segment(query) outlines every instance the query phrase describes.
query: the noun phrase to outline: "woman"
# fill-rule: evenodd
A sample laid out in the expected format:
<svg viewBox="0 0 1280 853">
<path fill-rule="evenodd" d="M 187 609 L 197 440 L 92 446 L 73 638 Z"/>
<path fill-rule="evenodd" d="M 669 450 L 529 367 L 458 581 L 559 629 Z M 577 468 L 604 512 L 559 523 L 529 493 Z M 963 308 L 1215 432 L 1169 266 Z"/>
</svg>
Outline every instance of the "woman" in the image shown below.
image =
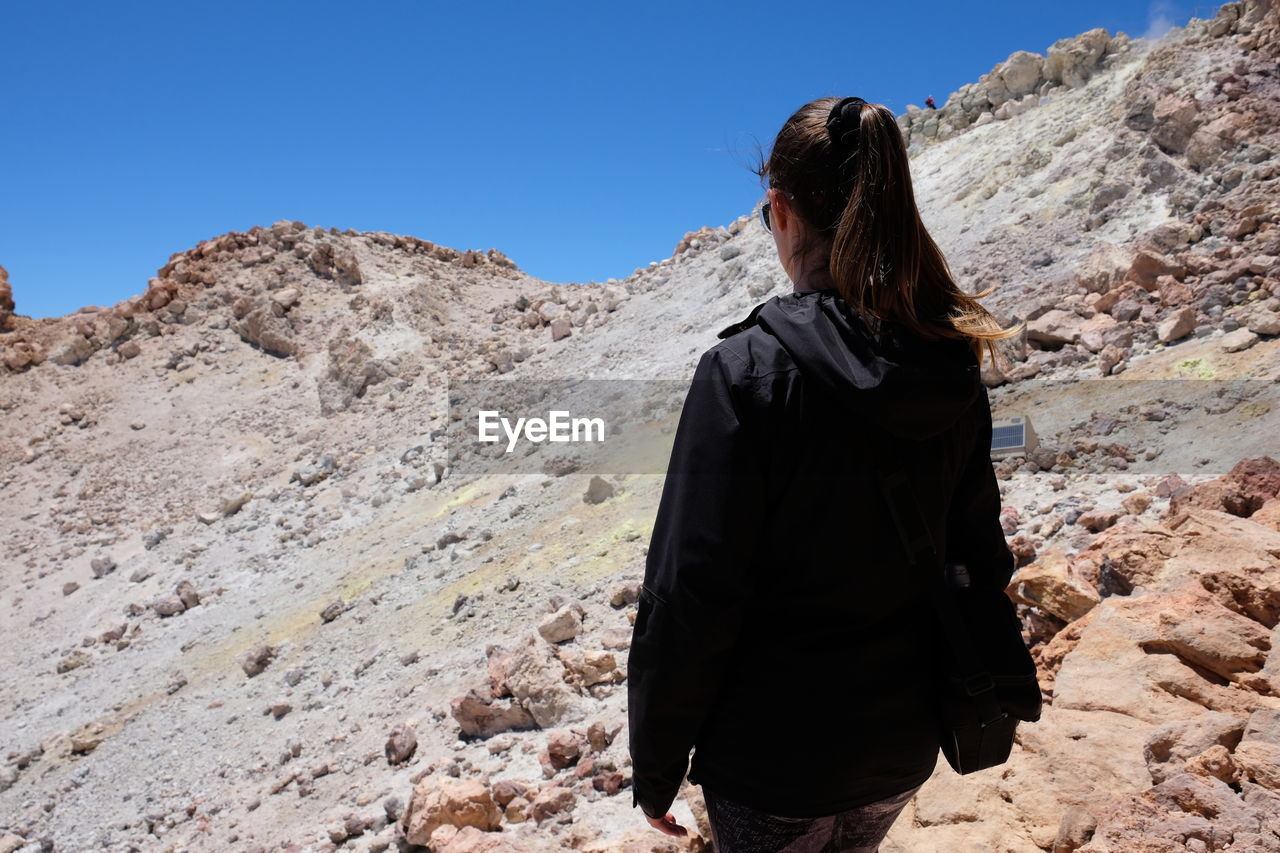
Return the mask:
<svg viewBox="0 0 1280 853">
<path fill-rule="evenodd" d="M 686 832 L 668 811 L 685 777 L 703 788 L 716 851 L 874 851 L 904 806 L 932 773 L 939 748 L 934 689 L 938 647 L 923 579 L 911 572 L 863 452 L 867 430 L 882 430 L 910 479 L 940 554 L 969 566 L 971 584 L 1002 595 L 1015 565 L 999 524 L 1000 496 L 990 459 L 991 415 L 979 373 L 980 355 L 1019 329 L 1003 329 L 977 301 L 958 287 L 916 209 L 905 147 L 892 111 L 856 98 L 823 98 L 804 105 L 785 122 L 758 173 L 769 189 L 761 212 L 795 292 L 760 304 L 701 356 L 680 419 L 651 540 L 628 661 L 633 800 L 654 827 L 677 836 Z"/>
</svg>

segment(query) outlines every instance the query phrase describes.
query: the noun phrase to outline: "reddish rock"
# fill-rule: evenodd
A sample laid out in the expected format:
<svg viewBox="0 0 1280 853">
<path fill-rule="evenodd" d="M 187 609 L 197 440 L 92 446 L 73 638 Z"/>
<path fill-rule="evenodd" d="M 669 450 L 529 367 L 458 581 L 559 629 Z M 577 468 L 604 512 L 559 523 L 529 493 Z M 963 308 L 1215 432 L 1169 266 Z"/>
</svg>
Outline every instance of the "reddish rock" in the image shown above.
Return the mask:
<svg viewBox="0 0 1280 853">
<path fill-rule="evenodd" d="M 1027 339 L 1052 348 L 1073 342 L 1079 338 L 1081 328 L 1085 320 L 1073 311 L 1055 308 L 1028 322 L 1026 326 Z"/>
<path fill-rule="evenodd" d="M 1132 263 L 1130 252 L 1113 244 L 1104 242 L 1097 245 L 1076 270 L 1076 282 L 1091 293 L 1105 293 L 1123 280 L 1124 273 Z"/>
<path fill-rule="evenodd" d="M 276 648 L 270 645 L 260 645 L 249 650 L 240 657 L 240 664 L 247 677 L 254 677 L 264 671 L 276 655 Z"/>
<path fill-rule="evenodd" d="M 549 818 L 556 816 L 570 817 L 566 814 L 576 803 L 576 796 L 571 789 L 557 785 L 550 785 L 538 792 L 531 804 L 530 816 L 535 822 L 540 823 Z"/>
<path fill-rule="evenodd" d="M 1094 304 L 1095 310 L 1110 313 L 1116 305 L 1128 301 L 1141 301 L 1148 298 L 1147 291 L 1132 281 L 1124 281 L 1119 285 L 1103 294 Z"/>
<path fill-rule="evenodd" d="M 427 846 L 431 844 L 432 833 L 441 826 L 472 827 L 488 832 L 500 829 L 502 810 L 494 800 L 489 790 L 481 781 L 474 779 L 459 780 L 437 775 L 429 775 L 417 783 L 400 823 L 410 844 Z"/>
<path fill-rule="evenodd" d="M 389 764 L 393 766 L 404 763 L 410 759 L 416 751 L 418 744 L 415 732 L 411 726 L 402 724 L 395 727 L 391 732 L 385 745 L 385 754 Z"/>
<path fill-rule="evenodd" d="M 610 651 L 585 651 L 573 648 L 557 648 L 557 654 L 565 666 L 568 681 L 577 687 L 583 688 L 602 683 L 620 683 L 626 676 L 618 667 L 616 658 Z"/>
<path fill-rule="evenodd" d="M 1161 303 L 1168 306 L 1176 306 L 1190 303 L 1193 299 L 1193 293 L 1191 289 L 1171 276 L 1163 275 L 1157 278 L 1156 287 Z"/>
<path fill-rule="evenodd" d="M 592 779 L 592 785 L 594 789 L 610 796 L 617 794 L 623 786 L 624 779 L 621 773 L 615 771 L 596 775 Z"/>
<path fill-rule="evenodd" d="M 1019 566 L 1025 565 L 1035 559 L 1036 555 L 1036 548 L 1031 538 L 1023 534 L 1018 534 L 1008 541 L 1008 545 L 1015 558 Z"/>
<path fill-rule="evenodd" d="M 583 733 L 568 728 L 560 728 L 549 731 L 547 752 L 551 765 L 557 770 L 566 768 L 576 763 L 582 755 L 587 744 L 587 739 Z"/>
<path fill-rule="evenodd" d="M 1268 456 L 1240 460 L 1229 472 L 1221 477 L 1194 486 L 1171 497 L 1169 507 L 1165 517 L 1170 518 L 1191 507 L 1200 507 L 1227 512 L 1234 515 L 1246 518 L 1262 507 L 1266 502 L 1280 494 L 1280 463 Z"/>
<path fill-rule="evenodd" d="M 1010 536 L 1015 533 L 1021 520 L 1020 514 L 1015 507 L 1009 506 L 1003 506 L 1000 511 L 999 518 L 1002 530 L 1005 534 Z"/>
<path fill-rule="evenodd" d="M 529 712 L 518 703 L 509 698 L 497 699 L 474 690 L 451 700 L 450 711 L 463 734 L 468 736 L 489 737 L 500 732 L 536 729 L 537 724 Z"/>
<path fill-rule="evenodd" d="M 1178 262 L 1148 251 L 1140 251 L 1135 254 L 1132 264 L 1125 275 L 1125 279 L 1134 282 L 1147 291 L 1156 290 L 1158 277 L 1165 276 L 1170 276 L 1178 280 L 1182 279 L 1186 274 L 1186 268 Z"/>
<path fill-rule="evenodd" d="M 581 719 L 586 713 L 576 693 L 565 680 L 566 670 L 553 645 L 531 630 L 523 635 L 509 648 L 489 646 L 490 680 L 499 682 L 501 692 L 495 690 L 494 695 L 510 694 L 518 705 L 528 712 L 539 727 L 550 728 L 571 717 Z"/>
<path fill-rule="evenodd" d="M 1115 345 L 1108 344 L 1102 348 L 1098 355 L 1098 365 L 1099 371 L 1103 376 L 1111 374 L 1114 368 L 1123 361 L 1127 354 L 1127 351 Z"/>
<path fill-rule="evenodd" d="M 1195 329 L 1196 315 L 1194 308 L 1190 306 L 1183 306 L 1175 311 L 1157 326 L 1157 339 L 1163 343 L 1169 343 L 1180 339 L 1188 335 Z"/>
<path fill-rule="evenodd" d="M 1224 335 L 1220 341 L 1220 347 L 1225 352 L 1237 352 L 1249 348 L 1259 340 L 1259 336 L 1248 328 L 1239 328 Z"/>
<path fill-rule="evenodd" d="M 1149 507 L 1152 500 L 1150 496 L 1144 493 L 1135 493 L 1127 496 L 1121 501 L 1122 505 L 1127 512 L 1134 515 L 1139 515 L 1144 512 Z"/>
<path fill-rule="evenodd" d="M 1120 511 L 1112 510 L 1093 510 L 1081 514 L 1076 520 L 1077 524 L 1089 530 L 1096 532 L 1103 530 L 1113 525 L 1121 515 Z"/>
<path fill-rule="evenodd" d="M 502 780 L 492 784 L 492 796 L 497 803 L 505 808 L 513 799 L 524 795 L 527 791 L 527 786 L 515 780 Z"/>
<path fill-rule="evenodd" d="M 1264 503 L 1262 507 L 1249 516 L 1250 520 L 1273 530 L 1280 531 L 1280 498 L 1274 498 Z M 1276 656 L 1279 663 L 1280 656 Z"/>
<path fill-rule="evenodd" d="M 1157 496 L 1163 498 L 1168 498 L 1174 494 L 1190 488 L 1186 481 L 1177 474 L 1171 474 L 1162 478 L 1155 487 L 1154 491 Z"/>
<path fill-rule="evenodd" d="M 1117 325 L 1117 321 L 1111 316 L 1105 313 L 1099 313 L 1081 323 L 1078 328 L 1078 341 L 1086 350 L 1092 353 L 1099 353 L 1110 340 L 1109 336 Z"/>
<path fill-rule="evenodd" d="M 1014 600 L 1037 606 L 1043 611 L 1068 623 L 1080 618 L 1097 605 L 1100 599 L 1098 592 L 1074 571 L 1060 552 L 1055 550 L 1046 552 L 1037 561 L 1018 569 L 1005 592 Z"/>
<path fill-rule="evenodd" d="M 1151 138 L 1166 152 L 1174 154 L 1182 154 L 1198 124 L 1197 119 L 1200 113 L 1200 106 L 1193 97 L 1179 94 L 1170 94 L 1159 98 L 1154 105 L 1152 116 Z"/>
</svg>

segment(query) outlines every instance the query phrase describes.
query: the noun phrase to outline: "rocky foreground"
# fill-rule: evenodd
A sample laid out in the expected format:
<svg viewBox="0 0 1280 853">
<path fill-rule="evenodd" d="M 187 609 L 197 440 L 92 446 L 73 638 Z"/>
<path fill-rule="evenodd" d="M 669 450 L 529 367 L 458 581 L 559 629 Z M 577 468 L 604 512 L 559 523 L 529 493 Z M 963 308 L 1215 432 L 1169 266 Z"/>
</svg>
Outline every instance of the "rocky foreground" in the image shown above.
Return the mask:
<svg viewBox="0 0 1280 853">
<path fill-rule="evenodd" d="M 614 282 L 548 286 L 496 251 L 456 251 L 413 237 L 280 223 L 219 236 L 172 257 L 138 297 L 44 321 L 19 315 L 0 269 L 0 586 L 4 594 L 0 686 L 0 851 L 704 850 L 710 838 L 698 787 L 687 786 L 673 809 L 692 834 L 678 842 L 655 833 L 630 804 L 625 705 L 626 651 L 661 475 L 593 475 L 563 467 L 465 478 L 452 469 L 445 440 L 449 383 L 465 377 L 685 379 L 716 331 L 787 286 L 768 236 L 749 218 L 688 233 L 669 258 Z M 1024 727 L 1008 765 L 961 778 L 941 764 L 882 845 L 885 851 L 1280 851 L 1280 429 L 1280 300 L 1278 23 L 1274 4 L 1247 0 L 1153 42 L 1095 30 L 1055 44 L 1043 57 L 1021 51 L 934 110 L 904 113 L 920 207 L 960 281 L 1026 330 L 985 374 L 996 413 L 1028 414 L 1041 440 L 1029 453 L 1000 461 L 1004 528 L 1021 565 L 1008 591 L 1017 603 L 1048 694 L 1043 720 Z M 812 731 L 796 733 L 797 748 L 820 752 L 842 719 L 815 684 Z"/>
</svg>

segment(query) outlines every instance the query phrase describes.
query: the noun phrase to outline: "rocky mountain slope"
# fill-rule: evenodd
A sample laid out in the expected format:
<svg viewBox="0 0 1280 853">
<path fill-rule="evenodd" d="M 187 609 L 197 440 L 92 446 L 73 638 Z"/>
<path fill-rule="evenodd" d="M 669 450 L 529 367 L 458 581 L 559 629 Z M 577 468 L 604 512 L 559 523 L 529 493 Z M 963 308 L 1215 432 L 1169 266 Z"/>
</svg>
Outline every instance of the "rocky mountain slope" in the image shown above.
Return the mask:
<svg viewBox="0 0 1280 853">
<path fill-rule="evenodd" d="M 20 316 L 0 270 L 0 490 L 4 649 L 0 661 L 0 851 L 506 850 L 700 850 L 710 842 L 698 788 L 688 787 L 673 809 L 692 834 L 680 842 L 655 833 L 629 803 L 624 661 L 661 475 L 565 471 L 459 476 L 446 448 L 449 384 L 468 377 L 686 379 L 716 331 L 788 287 L 767 234 L 749 216 L 685 235 L 669 258 L 615 282 L 554 286 L 527 276 L 498 251 L 456 251 L 408 236 L 316 229 L 292 221 L 219 236 L 171 258 L 137 298 L 44 321 Z M 1280 230 L 1276 226 L 1280 140 L 1280 35 L 1274 3 L 1243 0 L 1153 42 L 1095 30 L 1055 44 L 1043 57 L 1021 51 L 936 109 L 903 114 L 921 211 L 961 282 L 1027 331 L 986 374 L 996 414 L 1028 414 L 1041 440 L 1036 450 L 999 462 L 1006 531 L 1022 565 L 1011 586 L 1048 690 L 1045 718 L 1024 728 L 1008 765 L 960 778 L 943 762 L 882 845 L 886 851 L 1280 851 L 1280 446 Z M 821 751 L 821 737 L 839 737 L 839 708 L 814 708 L 831 727 L 796 745 Z"/>
</svg>

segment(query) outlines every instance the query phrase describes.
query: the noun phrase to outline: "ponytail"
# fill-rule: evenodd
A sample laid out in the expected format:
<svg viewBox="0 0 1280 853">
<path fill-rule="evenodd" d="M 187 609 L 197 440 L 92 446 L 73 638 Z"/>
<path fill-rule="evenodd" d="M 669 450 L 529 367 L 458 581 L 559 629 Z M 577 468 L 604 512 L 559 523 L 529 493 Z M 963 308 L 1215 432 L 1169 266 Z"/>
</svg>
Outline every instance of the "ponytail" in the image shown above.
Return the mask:
<svg viewBox="0 0 1280 853">
<path fill-rule="evenodd" d="M 978 300 L 991 294 L 993 287 L 973 296 L 958 288 L 943 255 L 925 227 L 916 206 L 905 144 L 893 113 L 882 105 L 868 103 L 859 98 L 824 98 L 806 104 L 788 119 L 777 137 L 769 157 L 756 171 L 762 179 L 789 192 L 799 215 L 829 254 L 827 265 L 832 281 L 848 305 L 858 312 L 902 325 L 925 339 L 966 339 L 980 363 L 985 350 L 995 365 L 995 341 L 1017 336 L 1022 324 L 1005 329 Z M 816 247 L 811 243 L 798 247 L 797 255 Z"/>
</svg>

